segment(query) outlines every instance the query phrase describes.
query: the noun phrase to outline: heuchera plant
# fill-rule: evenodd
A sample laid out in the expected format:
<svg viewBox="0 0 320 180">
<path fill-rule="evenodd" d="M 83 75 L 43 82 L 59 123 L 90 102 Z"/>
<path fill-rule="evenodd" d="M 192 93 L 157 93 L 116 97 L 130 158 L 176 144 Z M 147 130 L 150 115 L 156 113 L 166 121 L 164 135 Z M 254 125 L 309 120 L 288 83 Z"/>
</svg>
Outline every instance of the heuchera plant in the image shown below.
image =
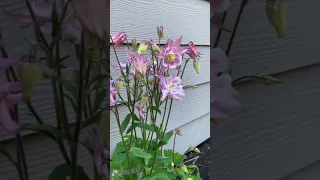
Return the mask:
<svg viewBox="0 0 320 180">
<path fill-rule="evenodd" d="M 194 68 L 198 74 L 200 70 L 199 60 L 200 54 L 192 41 L 188 43 L 188 48 L 181 47 L 182 36 L 175 40 L 168 39 L 165 47 L 160 48 L 161 40 L 165 38 L 162 26 L 157 29 L 159 39 L 157 43 L 152 40 L 140 42 L 139 47 L 135 40 L 132 41 L 132 46 L 125 46 L 126 58 L 120 61 L 117 55 L 117 50 L 120 45 L 127 41 L 127 37 L 126 33 L 122 32 L 112 35 L 110 38 L 114 46 L 114 51 L 118 65 L 113 68 L 118 71 L 119 77 L 115 77 L 109 81 L 113 85 L 110 89 L 110 101 L 113 106 L 111 110 L 114 114 L 119 130 L 121 137 L 121 141 L 117 144 L 116 149 L 112 155 L 110 165 L 113 171 L 110 179 L 117 180 L 123 179 L 130 180 L 135 180 L 139 179 L 146 180 L 152 179 L 171 180 L 179 177 L 183 179 L 201 179 L 198 168 L 194 163 L 185 161 L 182 154 L 175 152 L 175 143 L 177 135 L 182 135 L 181 130 L 168 131 L 168 125 L 172 119 L 170 117 L 173 101 L 178 101 L 184 98 L 186 94 L 182 81 L 186 67 L 192 59 Z M 129 112 L 124 119 L 119 119 L 119 105 L 125 106 Z M 164 149 L 163 146 L 168 144 L 173 135 L 173 149 Z M 189 148 L 187 152 L 194 151 L 199 152 L 198 148 Z"/>
<path fill-rule="evenodd" d="M 0 66 L 1 73 L 6 72 L 1 76 L 0 91 L 0 124 L 1 130 L 16 135 L 17 143 L 17 152 L 15 157 L 5 146 L 0 145 L 0 153 L 6 156 L 17 169 L 20 180 L 28 180 L 32 178 L 29 174 L 28 160 L 33 160 L 26 158 L 20 133 L 27 130 L 39 133 L 56 143 L 65 162 L 55 167 L 49 175 L 48 180 L 90 180 L 83 168 L 78 162 L 78 147 L 84 145 L 92 156 L 94 180 L 109 180 L 109 140 L 107 135 L 109 130 L 108 126 L 109 106 L 105 102 L 107 91 L 106 86 L 110 76 L 108 75 L 109 63 L 104 57 L 103 49 L 109 49 L 107 45 L 109 21 L 109 1 L 103 0 L 90 1 L 80 0 L 56 0 L 46 1 L 26 0 L 27 10 L 20 13 L 4 12 L 22 28 L 33 27 L 35 38 L 28 37 L 27 41 L 30 46 L 29 54 L 16 59 L 8 55 L 3 43 L 0 47 L 1 51 Z M 51 83 L 56 119 L 55 124 L 49 124 L 37 111 L 33 106 L 32 91 L 42 74 Z M 32 117 L 37 122 L 29 124 L 24 123 L 25 119 L 19 119 L 17 103 L 26 103 Z M 61 53 L 62 42 L 67 42 L 74 47 L 75 52 L 70 52 L 66 55 Z M 64 61 L 70 58 L 69 54 L 76 54 L 73 67 L 65 67 Z M 61 72 L 68 69 L 77 69 L 69 76 Z M 73 112 L 67 110 L 67 101 L 71 106 Z M 87 133 L 87 138 L 81 139 L 82 132 Z"/>
<path fill-rule="evenodd" d="M 211 39 L 211 60 L 210 64 L 211 68 L 210 85 L 211 85 L 210 90 L 211 94 L 210 96 L 211 104 L 210 111 L 211 119 L 215 124 L 217 119 L 229 119 L 231 114 L 242 106 L 239 101 L 239 94 L 233 87 L 233 85 L 243 80 L 251 79 L 261 81 L 265 84 L 268 85 L 276 83 L 281 83 L 281 81 L 271 76 L 262 76 L 252 75 L 241 77 L 232 81 L 230 73 L 228 56 L 232 47 L 239 23 L 245 8 L 250 1 L 251 0 L 241 0 L 240 7 L 232 32 L 226 28 L 223 23 L 227 15 L 227 10 L 230 5 L 230 0 L 211 0 L 211 27 L 213 27 L 213 31 L 218 29 L 218 32 L 214 32 L 213 39 Z M 266 0 L 266 12 L 269 22 L 275 29 L 279 38 L 283 38 L 286 30 L 286 10 L 282 0 Z M 227 47 L 225 51 L 218 47 L 222 31 L 227 32 L 231 34 Z"/>
</svg>

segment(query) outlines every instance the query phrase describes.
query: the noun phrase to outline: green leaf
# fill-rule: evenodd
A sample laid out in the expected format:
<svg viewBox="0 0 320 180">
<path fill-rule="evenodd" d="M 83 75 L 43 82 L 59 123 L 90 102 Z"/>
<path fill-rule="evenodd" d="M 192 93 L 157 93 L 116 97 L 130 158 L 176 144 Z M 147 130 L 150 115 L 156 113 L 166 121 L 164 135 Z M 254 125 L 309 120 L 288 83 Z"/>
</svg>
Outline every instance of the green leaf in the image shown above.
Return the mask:
<svg viewBox="0 0 320 180">
<path fill-rule="evenodd" d="M 179 176 L 183 179 L 187 179 L 187 176 L 186 175 L 180 167 L 176 169 L 176 171 L 178 175 Z"/>
<path fill-rule="evenodd" d="M 27 128 L 25 129 L 37 132 L 43 134 L 43 135 L 48 137 L 54 140 L 58 137 L 63 137 L 62 133 L 58 130 L 59 129 L 51 125 L 47 124 L 32 124 L 25 127 Z"/>
<path fill-rule="evenodd" d="M 158 147 L 164 146 L 164 145 L 168 144 L 168 142 L 172 136 L 173 134 L 172 130 L 171 132 L 169 132 L 165 133 L 163 138 L 162 141 L 159 142 Z"/>
<path fill-rule="evenodd" d="M 77 111 L 77 105 L 74 98 L 67 94 L 63 93 L 63 96 L 69 101 L 72 106 L 73 109 L 76 114 Z"/>
<path fill-rule="evenodd" d="M 127 115 L 124 120 L 121 124 L 120 128 L 121 132 L 121 134 L 123 134 L 127 127 L 130 121 L 131 117 L 132 117 L 130 113 L 128 114 Z"/>
<path fill-rule="evenodd" d="M 66 177 L 71 177 L 71 168 L 66 164 L 62 164 L 58 166 L 49 174 L 48 180 L 65 180 L 68 178 Z M 77 166 L 77 173 L 78 179 L 76 180 L 90 180 L 90 179 L 86 174 L 82 166 Z"/>
<path fill-rule="evenodd" d="M 171 180 L 166 174 L 162 173 L 154 173 L 150 176 L 147 176 L 142 178 L 142 180 Z"/>
<path fill-rule="evenodd" d="M 177 164 L 181 164 L 183 161 L 184 160 L 182 155 L 180 153 L 176 152 L 174 154 L 174 159 L 173 161 L 175 165 Z M 164 150 L 164 156 L 168 157 L 169 158 L 168 163 L 172 164 L 171 163 L 173 154 L 173 150 L 169 149 L 168 150 Z"/>
<path fill-rule="evenodd" d="M 129 127 L 126 132 L 126 135 L 130 133 L 132 130 L 132 126 L 129 126 Z"/>
<path fill-rule="evenodd" d="M 83 123 L 81 127 L 82 128 L 86 127 L 94 123 L 99 122 L 101 118 L 102 112 L 104 112 L 103 110 L 99 110 L 99 111 L 95 113 L 85 121 Z"/>
<path fill-rule="evenodd" d="M 153 156 L 145 151 L 145 150 L 139 148 L 133 147 L 130 149 L 130 152 L 134 155 L 138 157 L 145 158 L 152 158 Z"/>
<path fill-rule="evenodd" d="M 148 131 L 152 132 L 156 132 L 156 130 L 154 126 L 152 125 L 141 123 L 134 123 L 135 126 Z"/>
<path fill-rule="evenodd" d="M 57 81 L 69 91 L 72 95 L 74 99 L 77 99 L 78 98 L 78 94 L 77 89 L 74 83 L 73 83 L 69 80 L 56 76 L 53 76 L 53 80 L 54 79 Z"/>
<path fill-rule="evenodd" d="M 107 90 L 105 89 L 100 89 L 102 90 L 98 91 L 95 97 L 93 109 L 95 111 L 100 107 L 102 103 L 105 99 L 106 93 L 107 95 Z"/>
</svg>

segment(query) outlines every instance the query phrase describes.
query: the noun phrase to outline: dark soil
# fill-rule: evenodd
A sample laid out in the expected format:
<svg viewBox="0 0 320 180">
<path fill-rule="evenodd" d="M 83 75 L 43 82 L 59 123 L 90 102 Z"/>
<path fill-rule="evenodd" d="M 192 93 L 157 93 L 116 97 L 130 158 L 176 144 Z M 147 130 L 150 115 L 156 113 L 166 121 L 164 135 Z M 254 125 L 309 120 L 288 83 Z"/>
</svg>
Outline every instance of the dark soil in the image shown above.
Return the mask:
<svg viewBox="0 0 320 180">
<path fill-rule="evenodd" d="M 196 157 L 199 156 L 199 157 L 195 163 L 198 167 L 201 175 L 201 178 L 204 180 L 210 180 L 209 172 L 210 158 L 210 139 L 209 139 L 205 141 L 198 146 L 197 147 L 200 151 L 200 153 L 191 152 L 186 154 L 186 155 L 185 159 L 188 160 Z"/>
</svg>

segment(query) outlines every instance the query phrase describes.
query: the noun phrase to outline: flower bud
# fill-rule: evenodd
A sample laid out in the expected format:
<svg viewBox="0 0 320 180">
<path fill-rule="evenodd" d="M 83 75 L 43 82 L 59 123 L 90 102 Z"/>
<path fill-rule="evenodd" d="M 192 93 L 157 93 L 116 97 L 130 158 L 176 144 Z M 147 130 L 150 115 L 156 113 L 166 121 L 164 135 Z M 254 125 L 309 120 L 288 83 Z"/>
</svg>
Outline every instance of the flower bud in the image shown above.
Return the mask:
<svg viewBox="0 0 320 180">
<path fill-rule="evenodd" d="M 182 163 L 181 168 L 183 171 L 184 172 L 188 174 L 189 174 L 189 172 L 186 166 L 186 165 L 183 164 Z"/>
<path fill-rule="evenodd" d="M 145 54 L 148 49 L 148 44 L 147 46 L 146 42 L 141 42 L 138 49 L 138 54 Z"/>
<path fill-rule="evenodd" d="M 180 136 L 182 136 L 183 135 L 181 130 L 180 129 L 176 129 L 176 134 Z"/>
<path fill-rule="evenodd" d="M 148 101 L 148 95 L 146 94 L 144 95 L 143 95 L 141 99 L 141 103 L 142 107 L 145 107 Z"/>
<path fill-rule="evenodd" d="M 43 77 L 47 79 L 51 79 L 52 78 L 54 74 L 53 70 L 49 68 L 45 68 L 43 71 Z"/>
<path fill-rule="evenodd" d="M 32 91 L 34 86 L 39 79 L 41 68 L 40 70 L 40 66 L 38 63 L 22 62 L 20 65 L 19 69 L 20 81 L 22 86 L 22 90 L 23 100 L 26 101 L 30 99 L 32 95 Z"/>
<path fill-rule="evenodd" d="M 200 150 L 197 148 L 192 149 L 195 151 L 193 152 L 200 153 Z"/>
<path fill-rule="evenodd" d="M 157 32 L 159 39 L 164 39 L 164 35 L 163 26 L 159 26 L 161 27 L 157 27 Z"/>
<path fill-rule="evenodd" d="M 268 19 L 270 23 L 275 29 L 277 32 L 279 38 L 283 38 L 285 36 L 286 30 L 286 7 L 280 2 L 281 3 L 277 3 L 273 0 L 266 0 L 266 11 Z"/>
<path fill-rule="evenodd" d="M 174 167 L 174 162 L 171 162 L 171 166 Z"/>
<path fill-rule="evenodd" d="M 159 47 L 155 42 L 151 41 L 150 44 L 151 42 L 151 47 L 152 51 L 156 53 L 156 54 L 160 53 L 161 49 Z"/>
<path fill-rule="evenodd" d="M 138 44 L 135 38 L 134 40 L 133 38 L 132 42 L 132 46 L 134 51 L 136 51 L 138 47 Z"/>
<path fill-rule="evenodd" d="M 278 79 L 271 76 L 265 76 L 263 77 L 266 82 L 269 83 L 281 83 L 281 80 Z"/>
<path fill-rule="evenodd" d="M 117 80 L 115 83 L 116 89 L 117 87 L 117 92 L 121 93 L 120 92 L 120 91 L 123 86 L 123 82 L 121 80 Z"/>
<path fill-rule="evenodd" d="M 201 73 L 200 72 L 200 63 L 199 65 L 198 61 L 194 61 L 193 64 L 193 66 L 197 74 Z"/>
</svg>

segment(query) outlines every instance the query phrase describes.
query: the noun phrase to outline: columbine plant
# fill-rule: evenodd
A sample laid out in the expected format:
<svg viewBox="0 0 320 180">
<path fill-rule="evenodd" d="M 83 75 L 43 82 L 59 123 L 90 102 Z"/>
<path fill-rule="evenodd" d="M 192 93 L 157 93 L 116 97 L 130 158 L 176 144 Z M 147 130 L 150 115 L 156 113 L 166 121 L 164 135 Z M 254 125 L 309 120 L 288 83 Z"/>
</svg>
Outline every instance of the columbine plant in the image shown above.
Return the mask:
<svg viewBox="0 0 320 180">
<path fill-rule="evenodd" d="M 188 43 L 188 48 L 181 47 L 182 36 L 176 40 L 168 40 L 165 47 L 160 48 L 161 41 L 164 37 L 163 27 L 158 27 L 158 44 L 153 41 L 143 41 L 138 45 L 134 39 L 131 46 L 126 46 L 125 50 L 127 57 L 123 60 L 118 59 L 116 48 L 128 40 L 126 33 L 122 32 L 112 35 L 110 38 L 114 46 L 114 52 L 117 58 L 117 66 L 113 67 L 119 72 L 119 77 L 115 77 L 109 82 L 112 86 L 110 89 L 110 101 L 113 106 L 111 110 L 114 114 L 117 122 L 122 141 L 117 144 L 115 152 L 111 155 L 111 167 L 113 170 L 111 179 L 115 180 L 126 179 L 131 180 L 144 179 L 142 180 L 152 179 L 171 180 L 180 177 L 183 179 L 201 179 L 198 168 L 193 164 L 188 164 L 184 160 L 183 155 L 174 151 L 175 142 L 172 149 L 164 149 L 163 146 L 167 144 L 173 135 L 176 141 L 176 135 L 182 135 L 180 130 L 173 131 L 168 131 L 167 127 L 170 122 L 170 117 L 173 101 L 178 101 L 184 98 L 186 94 L 182 84 L 183 75 L 188 62 L 192 59 L 194 68 L 198 74 L 200 70 L 199 60 L 200 54 L 192 41 Z M 119 105 L 125 106 L 129 112 L 123 120 L 119 118 Z M 198 149 L 191 148 L 187 152 L 197 150 Z"/>
<path fill-rule="evenodd" d="M 95 180 L 109 180 L 109 166 L 108 119 L 109 112 L 108 107 L 104 101 L 107 94 L 107 86 L 109 63 L 103 57 L 102 51 L 110 48 L 106 46 L 109 8 L 109 2 L 102 0 L 93 1 L 75 0 L 58 0 L 46 1 L 26 0 L 27 10 L 18 14 L 5 11 L 7 15 L 19 24 L 21 28 L 33 27 L 35 32 L 35 39 L 26 39 L 30 46 L 30 53 L 20 58 L 16 59 L 9 57 L 3 44 L 1 46 L 0 70 L 4 70 L 5 74 L 0 76 L 5 78 L 1 79 L 0 90 L 0 130 L 15 134 L 18 141 L 16 158 L 4 147 L 0 145 L 0 153 L 8 157 L 17 169 L 20 180 L 29 180 L 28 164 L 20 134 L 25 130 L 30 130 L 41 134 L 53 140 L 66 162 L 53 169 L 48 178 L 50 180 L 64 179 L 79 180 L 90 180 L 83 168 L 78 163 L 78 150 L 79 144 L 84 145 L 92 155 L 92 163 L 94 168 Z M 51 82 L 56 116 L 56 124 L 50 124 L 38 114 L 36 109 L 32 105 L 32 91 L 42 73 L 47 80 Z M 60 51 L 62 43 L 67 41 L 75 48 L 77 57 L 75 57 L 74 67 L 65 67 L 64 63 L 70 55 L 63 55 Z M 38 123 L 25 124 L 23 119 L 19 119 L 17 108 L 18 103 L 26 103 L 34 119 Z M 76 69 L 69 77 L 64 75 L 63 69 Z M 67 111 L 67 101 L 72 105 L 73 112 Z M 84 141 L 80 137 L 81 132 L 87 133 L 87 137 Z M 75 113 L 75 118 L 70 115 Z M 41 61 L 45 63 L 40 65 Z"/>
</svg>

